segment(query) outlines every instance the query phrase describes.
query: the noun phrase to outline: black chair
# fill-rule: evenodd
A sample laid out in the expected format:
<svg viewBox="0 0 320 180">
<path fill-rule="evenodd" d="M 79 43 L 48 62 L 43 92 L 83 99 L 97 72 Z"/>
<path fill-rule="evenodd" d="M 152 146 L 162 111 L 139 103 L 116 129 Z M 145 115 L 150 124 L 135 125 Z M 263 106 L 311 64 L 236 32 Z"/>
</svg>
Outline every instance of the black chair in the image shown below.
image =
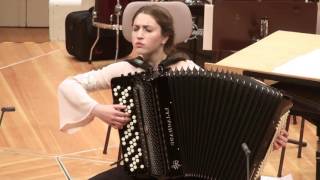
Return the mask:
<svg viewBox="0 0 320 180">
<path fill-rule="evenodd" d="M 277 83 L 272 86 L 285 92 L 284 93 L 291 97 L 293 102 L 293 106 L 290 111 L 290 115 L 293 116 L 294 122 L 296 117 L 301 117 L 300 137 L 298 141 L 296 140 L 289 139 L 289 143 L 293 143 L 298 145 L 298 153 L 297 157 L 301 159 L 302 148 L 308 145 L 303 141 L 303 137 L 305 120 L 307 120 L 318 127 L 319 123 L 318 121 L 320 118 L 320 109 L 319 104 L 320 100 L 319 91 L 317 87 L 308 87 L 301 85 L 293 85 L 289 83 Z M 286 148 L 283 148 L 281 152 L 280 161 L 278 171 L 278 177 L 282 176 L 282 170 L 284 159 Z M 286 125 L 286 130 L 289 130 L 290 121 L 290 117 L 288 115 L 288 119 Z"/>
</svg>

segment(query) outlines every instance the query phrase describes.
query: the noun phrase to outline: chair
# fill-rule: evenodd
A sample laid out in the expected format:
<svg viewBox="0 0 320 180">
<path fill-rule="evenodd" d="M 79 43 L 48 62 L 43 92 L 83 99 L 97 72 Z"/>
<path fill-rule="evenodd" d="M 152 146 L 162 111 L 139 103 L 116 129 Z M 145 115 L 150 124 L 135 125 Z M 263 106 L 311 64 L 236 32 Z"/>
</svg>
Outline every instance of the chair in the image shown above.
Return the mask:
<svg viewBox="0 0 320 180">
<path fill-rule="evenodd" d="M 187 5 L 183 3 L 178 1 L 164 2 L 158 2 L 140 1 L 136 1 L 128 4 L 124 10 L 122 18 L 122 28 L 123 28 L 122 32 L 126 40 L 131 41 L 132 23 L 132 19 L 137 10 L 144 6 L 153 5 L 157 5 L 166 8 L 171 14 L 173 18 L 173 23 L 175 32 L 175 36 L 174 43 L 175 44 L 182 42 L 188 38 L 191 34 L 192 30 L 192 18 L 190 10 Z M 107 154 L 108 145 L 111 131 L 111 127 L 109 124 L 107 132 L 105 143 L 103 151 L 104 154 Z M 118 161 L 121 157 L 121 144 L 120 147 L 118 157 Z M 183 16 L 183 20 L 179 19 Z"/>
<path fill-rule="evenodd" d="M 312 105 L 308 104 L 307 100 L 303 98 L 301 98 L 298 92 L 303 92 L 301 88 L 302 87 L 296 87 L 294 88 L 288 84 L 284 83 L 278 83 L 272 86 L 279 89 L 280 89 L 284 91 L 290 96 L 293 98 L 293 106 L 290 111 L 290 116 L 289 114 L 287 121 L 286 128 L 287 132 L 289 130 L 290 120 L 292 115 L 294 123 L 296 122 L 296 117 L 299 116 L 301 117 L 301 122 L 299 140 L 295 140 L 291 139 L 288 140 L 288 143 L 296 144 L 298 145 L 298 149 L 297 158 L 301 158 L 302 151 L 302 147 L 306 147 L 308 145 L 303 141 L 304 127 L 305 119 L 308 119 L 310 113 L 309 110 L 310 109 L 312 109 Z M 279 177 L 282 175 L 282 171 L 285 154 L 286 148 L 282 148 L 281 152 L 279 165 L 278 172 L 277 176 Z"/>
<path fill-rule="evenodd" d="M 303 142 L 304 125 L 305 121 L 304 117 L 302 115 L 301 117 L 301 122 L 299 139 L 298 141 L 293 139 L 288 139 L 288 143 L 290 143 L 298 145 L 298 150 L 297 157 L 299 158 L 303 157 L 301 156 L 302 152 L 302 147 L 306 147 L 307 145 L 307 143 Z M 282 172 L 284 159 L 285 155 L 286 147 L 282 148 L 280 158 L 278 170 L 278 172 L 277 176 L 280 177 L 282 176 Z M 296 121 L 296 117 L 299 116 L 300 116 L 301 113 L 297 111 L 293 110 L 295 109 L 293 107 L 287 119 L 286 130 L 289 131 L 290 121 L 291 117 L 293 117 L 293 120 Z"/>
</svg>

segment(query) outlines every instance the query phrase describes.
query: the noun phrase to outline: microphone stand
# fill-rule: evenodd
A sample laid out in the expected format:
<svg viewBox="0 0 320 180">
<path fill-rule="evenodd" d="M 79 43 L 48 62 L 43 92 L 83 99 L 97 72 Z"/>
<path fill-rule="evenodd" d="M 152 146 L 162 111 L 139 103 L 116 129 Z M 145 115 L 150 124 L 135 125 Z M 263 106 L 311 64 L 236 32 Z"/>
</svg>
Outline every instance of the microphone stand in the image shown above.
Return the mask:
<svg viewBox="0 0 320 180">
<path fill-rule="evenodd" d="M 244 152 L 246 156 L 246 172 L 247 180 L 250 180 L 250 169 L 249 171 L 250 165 L 250 154 L 251 152 L 246 143 L 242 143 L 241 145 L 242 149 Z"/>
<path fill-rule="evenodd" d="M 0 125 L 1 126 L 2 121 L 4 114 L 4 112 L 11 112 L 15 111 L 15 107 L 2 107 L 1 110 Z"/>
</svg>

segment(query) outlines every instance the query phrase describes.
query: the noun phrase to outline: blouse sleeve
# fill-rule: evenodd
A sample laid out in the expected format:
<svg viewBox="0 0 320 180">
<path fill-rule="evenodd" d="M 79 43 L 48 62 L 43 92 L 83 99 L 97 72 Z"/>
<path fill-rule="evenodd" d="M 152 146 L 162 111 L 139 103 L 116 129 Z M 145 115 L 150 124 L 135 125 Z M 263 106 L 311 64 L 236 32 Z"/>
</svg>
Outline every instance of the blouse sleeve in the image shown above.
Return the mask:
<svg viewBox="0 0 320 180">
<path fill-rule="evenodd" d="M 85 73 L 70 77 L 66 79 L 59 85 L 58 90 L 59 111 L 60 125 L 60 130 L 64 132 L 71 133 L 77 131 L 80 127 L 84 126 L 93 120 L 93 116 L 91 113 L 94 106 L 98 104 L 97 101 L 90 97 L 88 93 L 95 90 L 102 89 L 106 89 L 110 88 L 111 84 L 111 80 L 113 77 L 117 77 L 122 74 L 126 74 L 133 71 L 140 71 L 126 62 L 118 62 L 105 67 L 99 70 L 95 70 Z"/>
</svg>

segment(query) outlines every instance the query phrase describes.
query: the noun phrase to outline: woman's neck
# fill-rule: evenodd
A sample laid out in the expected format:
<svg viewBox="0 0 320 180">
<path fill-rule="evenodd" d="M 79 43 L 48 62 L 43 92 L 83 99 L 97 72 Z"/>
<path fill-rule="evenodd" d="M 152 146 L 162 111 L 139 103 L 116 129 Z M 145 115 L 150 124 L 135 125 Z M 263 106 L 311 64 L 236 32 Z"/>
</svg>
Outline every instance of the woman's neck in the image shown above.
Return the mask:
<svg viewBox="0 0 320 180">
<path fill-rule="evenodd" d="M 165 52 L 163 51 L 159 51 L 154 53 L 153 53 L 148 56 L 149 55 L 143 57 L 145 58 L 143 59 L 147 60 L 147 64 L 148 63 L 153 67 L 157 67 L 159 63 L 160 64 L 164 59 L 166 59 L 167 56 Z"/>
</svg>

